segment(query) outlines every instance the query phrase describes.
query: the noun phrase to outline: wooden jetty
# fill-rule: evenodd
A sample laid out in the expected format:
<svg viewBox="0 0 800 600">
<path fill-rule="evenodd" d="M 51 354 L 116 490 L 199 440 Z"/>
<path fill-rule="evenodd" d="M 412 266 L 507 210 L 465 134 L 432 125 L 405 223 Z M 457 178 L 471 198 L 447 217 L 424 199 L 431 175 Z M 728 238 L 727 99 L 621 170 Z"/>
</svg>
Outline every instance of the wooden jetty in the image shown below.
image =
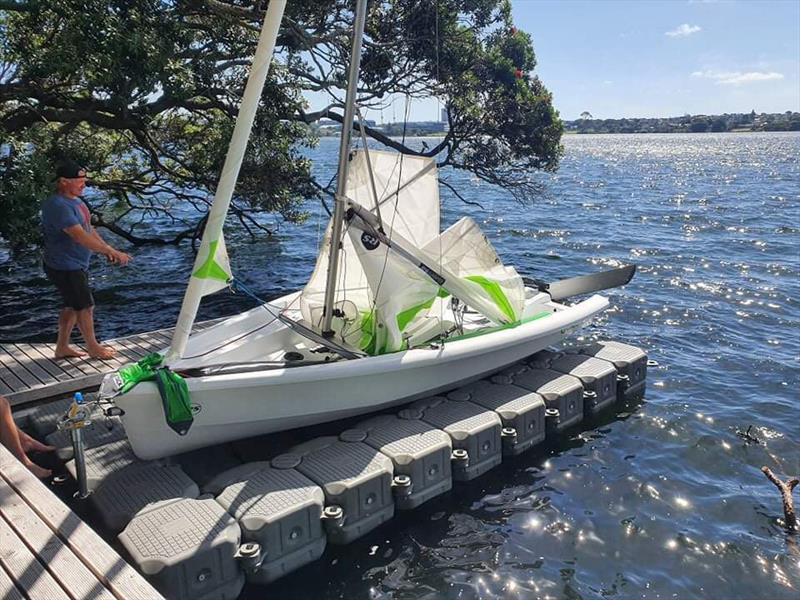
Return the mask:
<svg viewBox="0 0 800 600">
<path fill-rule="evenodd" d="M 23 466 L 4 446 L 0 445 L 0 597 L 11 600 L 46 598 L 57 599 L 95 598 L 99 600 L 158 600 L 164 597 L 49 489 Z M 0 392 L 16 407 L 97 386 L 105 374 L 168 345 L 171 339 L 172 329 L 163 329 L 114 339 L 104 342 L 117 350 L 117 356 L 108 360 L 81 358 L 54 359 L 54 344 L 0 343 Z M 195 324 L 195 330 L 203 330 L 219 321 L 213 320 Z"/>
<path fill-rule="evenodd" d="M 105 342 L 117 351 L 117 355 L 111 359 L 74 358 L 54 359 L 55 345 L 46 343 L 27 344 L 23 343 L 0 343 L 0 393 L 6 397 L 14 408 L 32 402 L 56 397 L 99 385 L 104 375 L 115 370 L 128 363 L 137 361 L 145 355 L 169 345 L 173 330 L 169 328 L 109 340 Z M 192 331 L 199 331 L 221 321 L 217 319 L 196 323 Z"/>
<path fill-rule="evenodd" d="M 39 480 L 22 465 L 4 446 L 0 445 L 0 597 L 10 600 L 61 599 L 91 598 L 101 600 L 155 600 L 164 598 L 148 582 Z"/>
</svg>

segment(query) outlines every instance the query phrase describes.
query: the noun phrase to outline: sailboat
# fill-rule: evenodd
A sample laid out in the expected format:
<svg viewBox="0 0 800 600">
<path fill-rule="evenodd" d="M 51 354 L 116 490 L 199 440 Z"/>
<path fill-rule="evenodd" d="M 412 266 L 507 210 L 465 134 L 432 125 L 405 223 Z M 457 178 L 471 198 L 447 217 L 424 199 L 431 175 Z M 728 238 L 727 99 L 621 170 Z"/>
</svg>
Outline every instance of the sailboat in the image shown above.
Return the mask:
<svg viewBox="0 0 800 600">
<path fill-rule="evenodd" d="M 190 336 L 200 297 L 229 286 L 233 279 L 222 235 L 223 224 L 277 36 L 286 0 L 270 1 L 229 150 L 170 348 L 154 358 L 164 378 L 131 382 L 130 373 L 153 365 L 132 365 L 104 378 L 99 399 L 115 404 L 134 452 L 140 459 L 154 459 L 220 443 L 376 411 L 441 392 L 486 376 L 553 344 L 584 326 L 609 305 L 608 299 L 597 294 L 571 306 L 558 300 L 627 283 L 634 267 L 548 284 L 523 279 L 514 268 L 504 265 L 476 223 L 467 217 L 440 231 L 438 172 L 434 159 L 362 148 L 350 151 L 366 0 L 358 1 L 340 150 L 335 206 L 313 274 L 304 289 L 260 305 Z M 184 417 L 174 419 L 171 393 L 182 396 Z"/>
</svg>

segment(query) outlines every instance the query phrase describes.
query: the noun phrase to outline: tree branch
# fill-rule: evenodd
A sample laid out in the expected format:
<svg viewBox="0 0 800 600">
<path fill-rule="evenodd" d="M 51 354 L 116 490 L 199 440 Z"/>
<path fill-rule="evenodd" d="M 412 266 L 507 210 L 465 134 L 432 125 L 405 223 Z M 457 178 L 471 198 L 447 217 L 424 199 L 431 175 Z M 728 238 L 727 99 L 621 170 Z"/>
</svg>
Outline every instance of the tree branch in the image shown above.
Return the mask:
<svg viewBox="0 0 800 600">
<path fill-rule="evenodd" d="M 788 531 L 793 532 L 798 532 L 798 526 L 792 494 L 793 490 L 800 482 L 799 478 L 793 478 L 784 482 L 777 477 L 766 465 L 761 470 L 770 481 L 777 487 L 781 494 L 785 519 L 785 525 Z"/>
</svg>

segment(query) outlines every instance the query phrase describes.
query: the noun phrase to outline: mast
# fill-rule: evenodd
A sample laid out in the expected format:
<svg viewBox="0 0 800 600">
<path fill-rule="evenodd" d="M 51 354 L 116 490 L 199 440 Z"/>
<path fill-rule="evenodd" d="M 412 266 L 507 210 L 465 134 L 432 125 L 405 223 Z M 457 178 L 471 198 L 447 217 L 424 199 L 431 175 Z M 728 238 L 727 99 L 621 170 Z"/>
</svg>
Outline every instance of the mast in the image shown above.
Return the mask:
<svg viewBox="0 0 800 600">
<path fill-rule="evenodd" d="M 285 6 L 287 0 L 270 0 L 264 20 L 236 122 L 213 203 L 209 211 L 206 225 L 180 312 L 170 348 L 167 355 L 167 361 L 182 358 L 202 296 L 225 286 L 224 270 L 219 268 L 215 258 L 225 254 L 222 230 L 248 142 L 259 101 L 269 68 Z"/>
<path fill-rule="evenodd" d="M 346 198 L 346 186 L 349 163 L 349 153 L 360 64 L 363 33 L 365 24 L 367 0 L 357 0 L 356 14 L 345 104 L 345 110 L 340 143 L 334 213 L 332 222 L 331 243 L 324 301 L 322 332 L 324 336 L 332 336 L 331 324 L 333 316 L 333 309 L 340 243 Z"/>
</svg>

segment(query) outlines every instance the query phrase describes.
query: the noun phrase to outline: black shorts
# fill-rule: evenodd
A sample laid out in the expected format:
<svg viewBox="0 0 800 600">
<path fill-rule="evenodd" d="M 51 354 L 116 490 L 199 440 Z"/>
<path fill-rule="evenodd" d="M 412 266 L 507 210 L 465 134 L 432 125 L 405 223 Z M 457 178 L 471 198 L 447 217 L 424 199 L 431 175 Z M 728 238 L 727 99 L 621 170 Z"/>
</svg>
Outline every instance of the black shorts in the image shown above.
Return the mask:
<svg viewBox="0 0 800 600">
<path fill-rule="evenodd" d="M 83 270 L 61 270 L 53 269 L 45 265 L 44 269 L 48 278 L 55 286 L 61 295 L 64 307 L 71 308 L 75 310 L 82 310 L 93 306 L 94 302 L 88 280 L 88 273 Z"/>
</svg>

